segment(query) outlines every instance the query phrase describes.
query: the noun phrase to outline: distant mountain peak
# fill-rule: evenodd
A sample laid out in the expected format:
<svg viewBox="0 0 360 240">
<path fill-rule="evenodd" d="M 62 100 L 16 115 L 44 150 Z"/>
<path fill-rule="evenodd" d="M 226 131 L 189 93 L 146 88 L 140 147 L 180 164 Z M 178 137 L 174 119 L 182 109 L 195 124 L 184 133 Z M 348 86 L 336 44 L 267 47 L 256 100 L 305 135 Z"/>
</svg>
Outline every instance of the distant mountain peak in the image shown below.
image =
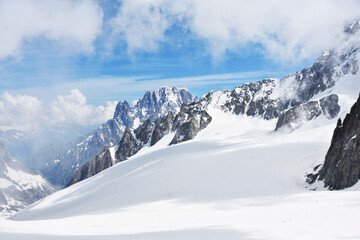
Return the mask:
<svg viewBox="0 0 360 240">
<path fill-rule="evenodd" d="M 148 119 L 154 120 L 158 118 L 166 115 L 170 112 L 177 113 L 180 109 L 183 103 L 190 103 L 194 101 L 194 98 L 188 90 L 174 87 L 169 87 L 165 86 L 153 91 L 147 91 L 142 98 L 137 101 L 132 107 L 128 101 L 120 101 L 117 105 L 112 119 L 109 120 L 90 133 L 71 144 L 64 146 L 58 145 L 53 147 L 45 148 L 34 156 L 32 157 L 34 162 L 38 163 L 38 168 L 53 184 L 63 186 L 67 184 L 77 169 L 82 165 L 89 161 L 101 151 L 102 151 L 105 145 L 111 147 L 118 144 L 126 128 L 135 129 Z M 54 162 L 55 158 L 61 161 Z"/>
<path fill-rule="evenodd" d="M 55 191 L 53 187 L 39 174 L 28 169 L 20 162 L 9 155 L 4 144 L 0 142 L 0 215 L 7 215 L 20 210 L 32 203 L 46 196 Z"/>
</svg>

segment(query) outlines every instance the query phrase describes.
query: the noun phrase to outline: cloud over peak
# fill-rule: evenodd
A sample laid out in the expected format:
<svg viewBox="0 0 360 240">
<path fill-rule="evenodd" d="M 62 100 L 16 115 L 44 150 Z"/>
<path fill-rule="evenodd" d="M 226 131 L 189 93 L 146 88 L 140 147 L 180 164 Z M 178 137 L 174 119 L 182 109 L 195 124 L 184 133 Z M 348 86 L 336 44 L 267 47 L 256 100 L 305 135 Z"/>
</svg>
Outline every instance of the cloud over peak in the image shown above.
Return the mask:
<svg viewBox="0 0 360 240">
<path fill-rule="evenodd" d="M 168 0 L 123 0 L 117 15 L 112 21 L 114 33 L 127 42 L 128 51 L 154 51 L 162 44 L 174 40 L 169 33 L 172 28 L 179 27 L 184 30 L 184 35 L 201 40 L 214 58 L 220 57 L 227 51 L 237 51 L 252 45 L 259 45 L 259 49 L 265 56 L 281 61 L 295 61 L 312 57 L 324 48 L 334 42 L 342 31 L 344 24 L 360 17 L 360 2 L 355 0 L 342 1 L 338 0 L 297 1 L 293 0 L 275 0 L 271 1 L 263 0 L 246 1 L 242 0 L 199 0 L 195 1 L 187 0 L 172 1 Z"/>
</svg>

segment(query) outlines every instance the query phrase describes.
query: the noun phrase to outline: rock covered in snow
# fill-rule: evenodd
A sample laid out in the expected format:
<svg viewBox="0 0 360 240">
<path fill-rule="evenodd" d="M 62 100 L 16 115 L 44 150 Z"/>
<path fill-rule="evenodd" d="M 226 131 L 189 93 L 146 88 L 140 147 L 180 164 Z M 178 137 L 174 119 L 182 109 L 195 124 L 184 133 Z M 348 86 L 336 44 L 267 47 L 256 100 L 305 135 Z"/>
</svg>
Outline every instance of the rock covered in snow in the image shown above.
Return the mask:
<svg viewBox="0 0 360 240">
<path fill-rule="evenodd" d="M 115 158 L 112 162 L 113 164 L 127 160 L 130 157 L 134 155 L 146 145 L 153 146 L 167 134 L 171 131 L 176 133 L 170 144 L 175 144 L 192 139 L 196 136 L 198 132 L 205 128 L 212 120 L 211 116 L 205 111 L 200 109 L 198 104 L 192 103 L 191 105 L 183 104 L 178 114 L 175 117 L 171 111 L 165 116 L 159 118 L 154 121 L 148 119 L 142 123 L 139 127 L 132 131 L 131 129 L 126 128 L 119 143 L 115 154 Z M 88 173 L 93 173 L 90 169 L 92 165 L 101 165 L 104 160 L 102 159 L 104 155 L 104 151 L 99 154 L 92 160 L 92 164 L 86 164 L 82 166 L 76 171 L 75 176 L 68 185 L 70 185 L 94 175 L 109 167 L 108 165 L 102 167 L 100 171 L 95 172 L 91 175 Z"/>
<path fill-rule="evenodd" d="M 32 203 L 54 192 L 55 190 L 41 175 L 28 169 L 20 162 L 11 157 L 6 150 L 4 145 L 0 142 L 0 215 L 7 215 L 18 211 Z"/>
<path fill-rule="evenodd" d="M 176 116 L 173 123 L 173 131 L 176 131 L 175 135 L 173 139 L 170 144 L 176 144 L 185 141 L 193 139 L 197 134 L 199 132 L 203 129 L 207 127 L 210 122 L 211 122 L 212 118 L 205 110 L 201 109 L 200 105 L 196 103 L 194 103 L 187 105 L 183 105 L 180 111 Z"/>
<path fill-rule="evenodd" d="M 40 170 L 47 179 L 55 185 L 66 186 L 79 167 L 88 162 L 96 155 L 103 150 L 104 146 L 112 147 L 118 144 L 126 128 L 135 129 L 143 122 L 148 119 L 154 120 L 165 115 L 170 111 L 177 113 L 180 109 L 182 103 L 190 103 L 195 99 L 188 90 L 175 88 L 163 87 L 152 92 L 147 91 L 141 100 L 140 98 L 132 108 L 127 101 L 120 101 L 116 107 L 113 118 L 104 123 L 97 129 L 85 136 L 73 142 L 60 145 L 47 146 L 32 157 L 32 164 L 34 168 Z"/>
<path fill-rule="evenodd" d="M 280 115 L 278 118 L 276 126 L 275 131 L 285 127 L 289 129 L 293 130 L 297 127 L 295 126 L 300 124 L 304 121 L 309 121 L 314 119 L 318 117 L 322 114 L 328 118 L 328 119 L 332 119 L 336 117 L 340 111 L 340 107 L 338 103 L 339 97 L 335 94 L 331 94 L 331 95 L 324 97 L 319 100 L 315 101 L 309 101 L 291 108 Z"/>
</svg>

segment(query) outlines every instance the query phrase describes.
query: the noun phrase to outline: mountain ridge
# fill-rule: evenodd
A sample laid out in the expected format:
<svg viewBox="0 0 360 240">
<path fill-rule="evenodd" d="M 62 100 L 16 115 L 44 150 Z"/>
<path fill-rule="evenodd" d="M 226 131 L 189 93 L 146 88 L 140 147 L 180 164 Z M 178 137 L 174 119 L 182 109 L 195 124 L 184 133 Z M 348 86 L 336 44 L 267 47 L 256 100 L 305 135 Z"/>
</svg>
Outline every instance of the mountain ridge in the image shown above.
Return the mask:
<svg viewBox="0 0 360 240">
<path fill-rule="evenodd" d="M 165 115 L 170 111 L 175 112 L 179 110 L 183 102 L 188 103 L 195 99 L 188 90 L 167 87 L 163 87 L 152 92 L 147 91 L 142 99 L 139 99 L 133 107 L 126 101 L 120 101 L 116 107 L 113 118 L 109 120 L 90 133 L 70 143 L 66 143 L 62 145 L 49 146 L 45 147 L 33 156 L 30 164 L 35 170 L 40 170 L 45 177 L 54 185 L 66 186 L 78 168 L 89 161 L 107 146 L 111 147 L 119 142 L 123 133 L 127 127 L 132 128 L 139 126 L 145 119 L 155 119 L 160 116 Z"/>
<path fill-rule="evenodd" d="M 187 105 L 183 105 L 175 118 L 182 118 L 184 122 L 169 121 L 170 127 L 165 128 L 164 133 L 177 132 L 169 145 L 178 143 L 192 139 L 212 121 L 208 111 L 214 108 L 236 115 L 245 115 L 251 117 L 258 117 L 267 120 L 278 119 L 274 130 L 287 129 L 294 130 L 299 127 L 305 122 L 316 119 L 321 115 L 330 120 L 335 118 L 340 113 L 339 96 L 331 91 L 341 78 L 347 75 L 356 75 L 359 69 L 357 57 L 358 51 L 358 46 L 349 44 L 359 32 L 354 30 L 349 33 L 344 45 L 338 49 L 325 50 L 318 59 L 309 67 L 280 79 L 269 79 L 241 85 L 233 90 L 211 91 L 197 101 Z M 134 155 L 150 141 L 155 123 L 149 119 L 144 122 L 145 126 L 140 125 L 135 131 L 139 133 L 127 131 L 119 143 L 113 163 L 121 162 Z M 70 185 L 85 179 L 78 172 L 70 182 Z M 96 165 L 104 161 L 99 155 L 104 155 L 104 151 L 97 155 L 92 161 Z M 77 171 L 91 172 L 87 165 L 82 167 Z M 202 119 L 211 119 L 205 124 L 200 124 Z M 188 114 L 192 115 L 192 120 L 188 121 Z M 93 175 L 99 173 L 95 171 L 89 175 Z M 109 165 L 100 169 L 105 170 Z M 162 138 L 164 134 L 160 132 Z"/>
</svg>

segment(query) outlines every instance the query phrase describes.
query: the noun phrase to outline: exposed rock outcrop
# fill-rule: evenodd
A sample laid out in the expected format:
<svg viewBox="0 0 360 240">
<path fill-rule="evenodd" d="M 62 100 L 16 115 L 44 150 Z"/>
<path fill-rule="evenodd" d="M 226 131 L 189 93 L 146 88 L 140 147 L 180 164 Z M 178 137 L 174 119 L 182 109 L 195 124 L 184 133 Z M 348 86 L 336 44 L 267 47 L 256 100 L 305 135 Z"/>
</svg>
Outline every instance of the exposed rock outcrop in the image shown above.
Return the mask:
<svg viewBox="0 0 360 240">
<path fill-rule="evenodd" d="M 137 152 L 138 151 L 137 140 L 130 129 L 127 128 L 124 133 L 122 139 L 120 140 L 118 150 L 117 150 L 115 155 L 116 159 L 116 162 L 120 162 L 125 160 L 130 156 L 131 156 Z"/>
<path fill-rule="evenodd" d="M 343 122 L 339 119 L 333 135 L 330 147 L 326 155 L 325 160 L 319 171 L 313 174 L 309 174 L 307 181 L 311 184 L 318 180 L 324 182 L 324 186 L 332 190 L 344 189 L 345 188 L 350 187 L 357 183 L 360 177 L 360 95 L 358 101 L 353 105 L 349 114 L 347 114 Z"/>
<path fill-rule="evenodd" d="M 189 140 L 194 138 L 197 134 L 197 133 L 206 128 L 208 124 L 212 121 L 212 117 L 204 110 L 201 109 L 199 104 L 195 103 L 187 105 L 183 105 L 180 111 L 176 116 L 174 120 L 173 127 L 173 131 L 176 131 L 175 135 L 170 144 L 175 144 Z"/>
<path fill-rule="evenodd" d="M 70 181 L 67 186 L 69 186 L 75 183 L 92 176 L 108 168 L 113 165 L 113 160 L 111 155 L 110 150 L 107 146 L 105 146 L 103 151 L 99 154 L 95 156 L 92 160 L 88 162 L 76 171 L 74 176 Z"/>
<path fill-rule="evenodd" d="M 167 134 L 171 131 L 175 132 L 175 136 L 169 144 L 175 144 L 192 139 L 196 136 L 198 132 L 205 128 L 212 120 L 211 116 L 205 111 L 200 109 L 198 104 L 194 103 L 189 105 L 183 104 L 178 114 L 174 117 L 173 113 L 169 112 L 166 116 L 159 118 L 154 121 L 149 119 L 142 123 L 139 127 L 132 131 L 131 129 L 126 128 L 117 148 L 115 155 L 115 159 L 110 160 L 104 164 L 103 161 L 104 151 L 98 155 L 90 162 L 80 167 L 76 172 L 74 178 L 72 178 L 68 185 L 71 185 L 94 175 L 116 163 L 124 161 L 138 152 L 146 145 L 153 146 Z M 93 166 L 104 165 L 100 168 L 94 168 Z"/>
<path fill-rule="evenodd" d="M 138 100 L 133 107 L 126 101 L 120 101 L 117 105 L 112 119 L 109 120 L 87 135 L 73 142 L 64 144 L 47 146 L 33 156 L 30 165 L 41 171 L 46 178 L 52 183 L 56 185 L 65 186 L 74 175 L 78 168 L 91 160 L 95 156 L 101 152 L 105 146 L 111 147 L 117 145 L 121 139 L 126 128 L 135 129 L 148 119 L 153 122 L 162 116 L 166 116 L 169 111 L 176 113 L 180 110 L 182 103 L 189 103 L 195 100 L 188 90 L 168 87 L 163 87 L 152 92 L 148 91 L 144 94 L 143 98 Z"/>
<path fill-rule="evenodd" d="M 172 112 L 169 112 L 166 117 L 165 117 L 158 119 L 155 123 L 155 125 L 151 138 L 150 146 L 152 146 L 156 144 L 160 139 L 170 132 L 171 129 L 173 124 L 174 116 Z"/>
<path fill-rule="evenodd" d="M 324 97 L 317 101 L 310 101 L 296 106 L 291 108 L 280 115 L 277 122 L 275 130 L 286 127 L 292 130 L 296 128 L 296 126 L 300 124 L 304 121 L 309 121 L 314 119 L 318 117 L 323 113 L 328 119 L 332 119 L 336 117 L 340 111 L 340 107 L 338 103 L 339 97 L 335 94 L 331 94 L 331 95 Z"/>
</svg>

